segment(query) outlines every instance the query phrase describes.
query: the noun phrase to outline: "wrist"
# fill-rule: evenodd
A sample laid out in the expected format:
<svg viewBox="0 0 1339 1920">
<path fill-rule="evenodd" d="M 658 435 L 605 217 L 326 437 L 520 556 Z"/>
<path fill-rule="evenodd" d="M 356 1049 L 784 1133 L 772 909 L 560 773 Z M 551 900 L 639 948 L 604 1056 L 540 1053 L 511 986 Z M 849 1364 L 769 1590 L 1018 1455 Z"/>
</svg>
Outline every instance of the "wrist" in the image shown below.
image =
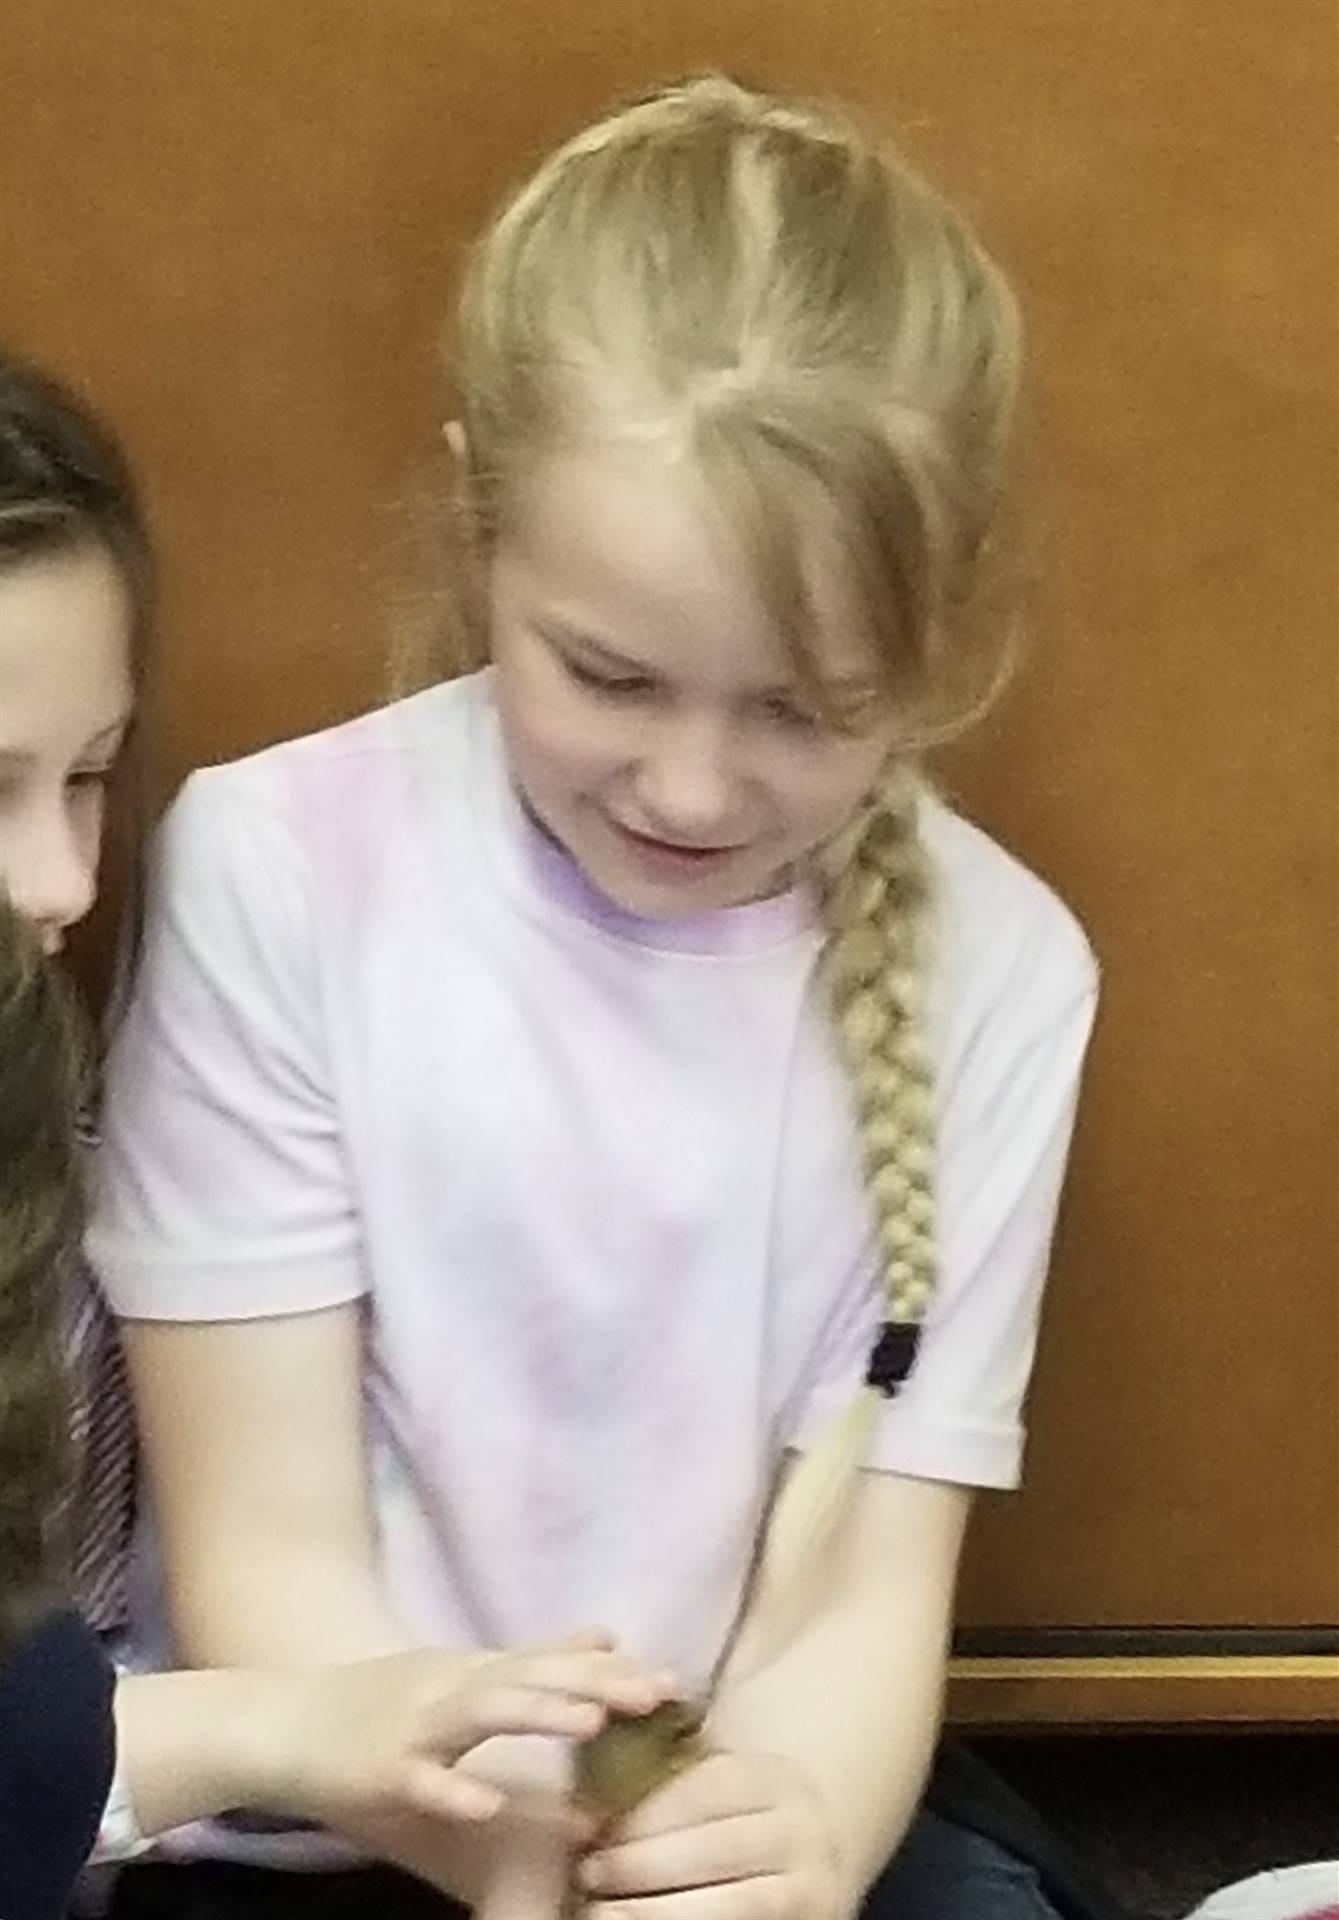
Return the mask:
<svg viewBox="0 0 1339 1920">
<path fill-rule="evenodd" d="M 778 1747 L 745 1747 L 720 1743 L 713 1750 L 765 1767 L 772 1780 L 776 1806 L 786 1808 L 788 1830 L 798 1839 L 803 1836 L 800 1852 L 807 1889 L 803 1910 L 814 1920 L 855 1920 L 874 1874 L 864 1871 L 869 1839 L 853 1826 L 851 1807 L 837 1793 L 834 1782 L 813 1766 L 811 1759 Z"/>
<path fill-rule="evenodd" d="M 319 1819 L 317 1765 L 320 1736 L 316 1725 L 322 1669 L 259 1669 L 227 1671 L 214 1676 L 221 1682 L 213 1739 L 214 1771 L 229 1808 L 247 1807 L 297 1819 Z"/>
<path fill-rule="evenodd" d="M 276 1812 L 289 1812 L 302 1797 L 301 1744 L 295 1733 L 301 1706 L 283 1675 L 259 1671 L 187 1671 L 123 1676 L 117 1689 L 118 1775 L 146 1837 L 244 1805 L 273 1807 Z"/>
<path fill-rule="evenodd" d="M 834 1818 L 830 1818 L 826 1829 L 829 1848 L 829 1868 L 833 1893 L 830 1909 L 833 1920 L 852 1920 L 862 1907 L 872 1877 L 859 1866 L 861 1851 L 854 1836 Z"/>
</svg>

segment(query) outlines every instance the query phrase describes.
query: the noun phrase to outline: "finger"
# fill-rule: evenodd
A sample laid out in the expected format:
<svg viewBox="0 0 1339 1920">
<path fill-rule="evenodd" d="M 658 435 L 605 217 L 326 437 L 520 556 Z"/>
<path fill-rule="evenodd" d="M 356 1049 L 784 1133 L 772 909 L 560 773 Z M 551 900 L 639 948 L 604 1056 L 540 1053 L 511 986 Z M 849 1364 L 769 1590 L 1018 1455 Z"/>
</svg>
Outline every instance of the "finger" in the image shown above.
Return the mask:
<svg viewBox="0 0 1339 1920">
<path fill-rule="evenodd" d="M 580 1884 L 589 1895 L 603 1899 L 630 1897 L 769 1876 L 784 1871 L 789 1851 L 787 1836 L 776 1812 L 722 1819 L 711 1824 L 602 1848 L 586 1857 L 577 1870 Z"/>
<path fill-rule="evenodd" d="M 800 1910 L 781 1878 L 770 1876 L 759 1879 L 638 1897 L 624 1905 L 614 1901 L 596 1901 L 585 1907 L 581 1920 L 786 1920 L 786 1916 Z"/>
<path fill-rule="evenodd" d="M 470 1687 L 458 1701 L 449 1704 L 437 1731 L 443 1750 L 451 1754 L 498 1734 L 543 1734 L 576 1740 L 589 1739 L 601 1729 L 607 1712 L 602 1701 L 523 1684 L 499 1684 Z"/>
<path fill-rule="evenodd" d="M 577 1630 L 550 1644 L 553 1651 L 585 1650 L 615 1650 L 617 1643 L 616 1636 L 609 1629 L 597 1626 Z"/>
<path fill-rule="evenodd" d="M 506 1815 L 533 1829 L 540 1828 L 568 1843 L 575 1849 L 590 1846 L 595 1836 L 595 1824 L 588 1813 L 564 1794 L 528 1787 L 519 1787 L 513 1792 L 507 1790 L 505 1783 L 490 1780 L 490 1784 L 499 1785 L 506 1796 Z"/>
<path fill-rule="evenodd" d="M 766 1777 L 760 1779 L 757 1765 L 741 1766 L 734 1755 L 711 1754 L 680 1772 L 649 1796 L 619 1825 L 619 1841 L 654 1837 L 744 1815 L 766 1813 L 774 1808 L 777 1800 Z"/>
<path fill-rule="evenodd" d="M 446 1768 L 428 1760 L 409 1763 L 403 1774 L 399 1790 L 400 1812 L 450 1821 L 485 1822 L 505 1816 L 522 1820 L 529 1829 L 542 1828 L 576 1851 L 590 1845 L 595 1836 L 595 1825 L 585 1812 L 564 1797 L 521 1789 L 511 1794 L 502 1786 L 459 1769 Z"/>
<path fill-rule="evenodd" d="M 403 1798 L 407 1810 L 443 1819 L 475 1823 L 489 1820 L 501 1812 L 506 1803 L 506 1796 L 497 1786 L 457 1769 L 443 1767 L 429 1760 L 409 1761 L 405 1771 Z"/>
<path fill-rule="evenodd" d="M 480 1676 L 489 1680 L 502 1680 L 597 1701 L 617 1710 L 638 1713 L 650 1710 L 675 1695 L 675 1677 L 667 1671 L 654 1669 L 622 1654 L 606 1650 L 546 1650 L 538 1652 L 499 1656 L 480 1668 Z"/>
<path fill-rule="evenodd" d="M 591 1740 L 601 1729 L 609 1711 L 640 1715 L 661 1704 L 672 1693 L 672 1676 L 654 1675 L 607 1651 L 584 1650 L 527 1655 L 495 1655 L 484 1660 L 437 1702 L 424 1733 L 424 1744 L 440 1759 L 453 1761 L 488 1738 L 502 1734 L 543 1735 L 577 1741 Z"/>
</svg>

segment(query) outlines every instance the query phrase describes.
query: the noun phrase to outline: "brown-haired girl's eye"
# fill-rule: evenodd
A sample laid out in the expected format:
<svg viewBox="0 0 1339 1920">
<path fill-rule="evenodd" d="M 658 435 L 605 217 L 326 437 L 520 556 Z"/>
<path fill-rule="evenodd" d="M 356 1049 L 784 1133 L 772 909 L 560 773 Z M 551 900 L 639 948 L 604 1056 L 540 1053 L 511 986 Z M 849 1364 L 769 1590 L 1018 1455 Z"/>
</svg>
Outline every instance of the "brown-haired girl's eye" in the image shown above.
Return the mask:
<svg viewBox="0 0 1339 1920">
<path fill-rule="evenodd" d="M 109 782 L 115 769 L 115 762 L 99 766 L 75 770 L 68 776 L 67 785 L 78 791 L 92 790 L 103 787 Z"/>
</svg>

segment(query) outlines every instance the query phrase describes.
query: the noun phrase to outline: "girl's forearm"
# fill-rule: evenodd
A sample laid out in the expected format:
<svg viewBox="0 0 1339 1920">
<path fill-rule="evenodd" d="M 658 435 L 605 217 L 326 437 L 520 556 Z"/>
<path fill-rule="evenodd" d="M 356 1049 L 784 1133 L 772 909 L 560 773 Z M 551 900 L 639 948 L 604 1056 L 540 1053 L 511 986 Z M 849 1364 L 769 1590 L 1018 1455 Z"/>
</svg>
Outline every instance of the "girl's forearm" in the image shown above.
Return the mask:
<svg viewBox="0 0 1339 1920">
<path fill-rule="evenodd" d="M 122 1676 L 115 1702 L 120 1773 L 128 1789 L 138 1824 L 146 1839 L 245 1804 L 296 1813 L 301 1791 L 289 1731 L 294 1715 L 293 1683 L 277 1672 L 215 1670 Z"/>
<path fill-rule="evenodd" d="M 808 1590 L 784 1596 L 786 1621 L 799 1623 L 781 1645 L 773 1632 L 765 1597 L 746 1619 L 707 1725 L 710 1740 L 731 1750 L 784 1754 L 804 1770 L 827 1805 L 853 1892 L 862 1893 L 900 1843 L 920 1800 L 939 1728 L 955 1574 L 971 1497 L 961 1488 L 863 1472 L 834 1542 L 801 1575 Z"/>
<path fill-rule="evenodd" d="M 124 1322 L 122 1335 L 133 1378 L 174 1637 L 183 1665 L 212 1668 L 288 1667 L 354 1661 L 400 1651 L 406 1643 L 386 1604 L 369 1493 L 363 1391 L 363 1331 L 360 1307 L 354 1301 L 336 1308 L 258 1320 L 216 1323 Z"/>
<path fill-rule="evenodd" d="M 294 1669 L 186 1671 L 121 1677 L 116 1698 L 119 1769 L 141 1833 L 148 1840 L 177 1827 L 243 1806 L 302 1820 L 318 1820 L 371 1855 L 400 1865 L 493 1920 L 559 1920 L 569 1877 L 572 1840 L 551 1818 L 566 1776 L 559 1753 L 551 1742 L 494 1738 L 463 1759 L 462 1767 L 506 1789 L 511 1803 L 494 1819 L 478 1824 L 398 1811 L 378 1812 L 364 1778 L 352 1784 L 342 1776 L 358 1774 L 358 1748 L 358 1721 L 331 1715 L 332 1689 L 347 1685 L 355 1670 Z"/>
<path fill-rule="evenodd" d="M 328 1665 L 375 1658 L 407 1650 L 410 1642 L 394 1620 L 377 1577 L 359 1557 L 304 1553 L 300 1543 L 278 1555 L 263 1541 L 256 1544 L 249 1563 L 178 1569 L 170 1599 L 174 1635 L 182 1663 L 199 1668 L 257 1668 Z"/>
<path fill-rule="evenodd" d="M 888 1621 L 849 1621 L 836 1616 L 737 1687 L 725 1685 L 707 1724 L 709 1741 L 732 1751 L 782 1754 L 801 1767 L 826 1804 L 849 1884 L 856 1895 L 864 1891 L 887 1862 L 908 1829 L 922 1794 L 939 1727 L 944 1659 L 943 1641 L 893 1647 Z"/>
</svg>

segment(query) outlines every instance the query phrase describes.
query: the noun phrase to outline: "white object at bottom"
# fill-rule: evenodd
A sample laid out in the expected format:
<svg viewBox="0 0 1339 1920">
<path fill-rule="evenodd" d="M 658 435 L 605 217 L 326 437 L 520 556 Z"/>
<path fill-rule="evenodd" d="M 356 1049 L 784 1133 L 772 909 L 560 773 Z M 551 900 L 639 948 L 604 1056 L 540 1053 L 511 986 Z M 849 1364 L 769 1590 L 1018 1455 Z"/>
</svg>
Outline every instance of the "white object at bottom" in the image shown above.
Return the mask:
<svg viewBox="0 0 1339 1920">
<path fill-rule="evenodd" d="M 1216 1891 L 1187 1920 L 1293 1920 L 1339 1904 L 1339 1860 L 1304 1865 L 1267 1872 Z"/>
</svg>

